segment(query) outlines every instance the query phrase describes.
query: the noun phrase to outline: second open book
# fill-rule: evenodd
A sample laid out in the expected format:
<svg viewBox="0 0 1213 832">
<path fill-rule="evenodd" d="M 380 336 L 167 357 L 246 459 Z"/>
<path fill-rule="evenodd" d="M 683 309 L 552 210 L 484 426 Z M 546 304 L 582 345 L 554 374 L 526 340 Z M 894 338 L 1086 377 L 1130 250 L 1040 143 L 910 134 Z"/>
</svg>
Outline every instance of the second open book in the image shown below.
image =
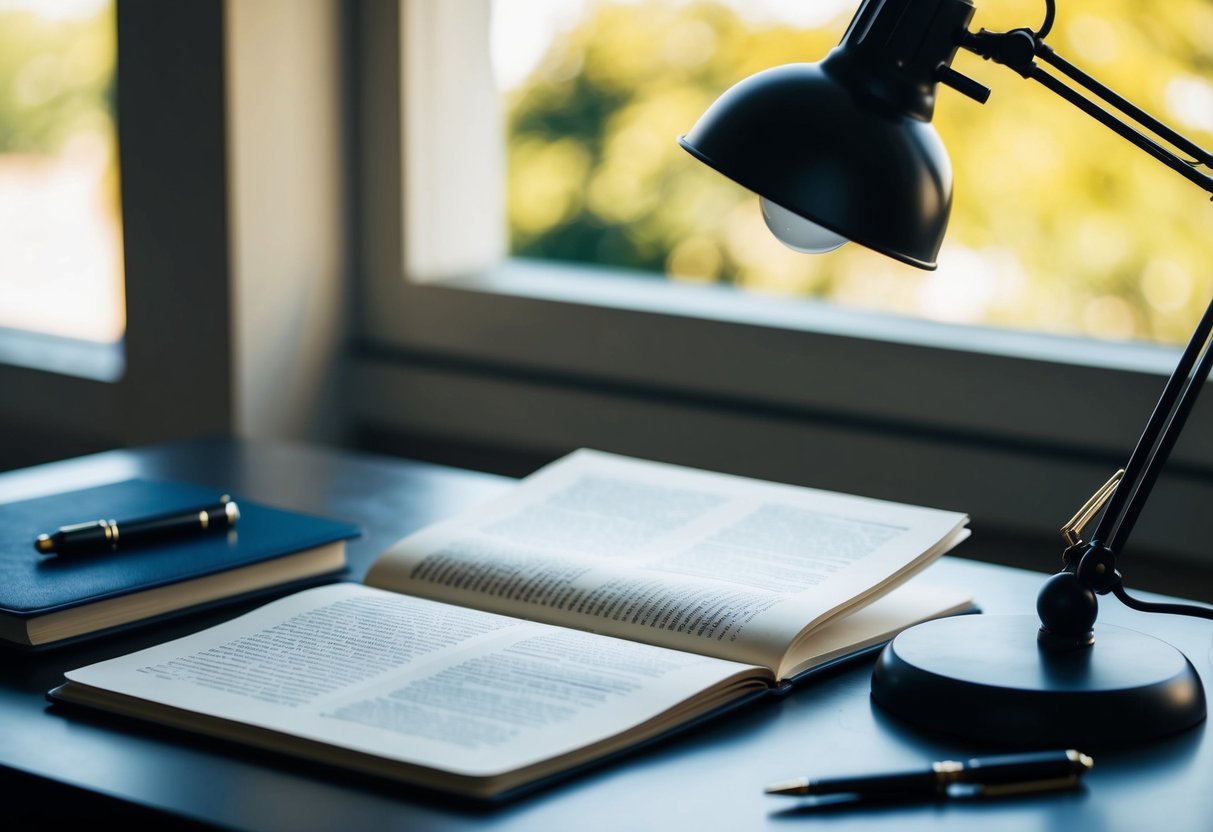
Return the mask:
<svg viewBox="0 0 1213 832">
<path fill-rule="evenodd" d="M 340 583 L 301 592 L 191 636 L 70 672 L 50 697 L 326 762 L 425 787 L 481 798 L 502 798 L 804 677 L 814 670 L 882 643 L 909 624 L 970 608 L 971 599 L 930 586 L 929 573 L 909 580 L 969 534 L 963 514 L 753 480 L 582 449 L 521 480 L 503 497 L 404 538 L 380 555 L 361 584 Z"/>
</svg>

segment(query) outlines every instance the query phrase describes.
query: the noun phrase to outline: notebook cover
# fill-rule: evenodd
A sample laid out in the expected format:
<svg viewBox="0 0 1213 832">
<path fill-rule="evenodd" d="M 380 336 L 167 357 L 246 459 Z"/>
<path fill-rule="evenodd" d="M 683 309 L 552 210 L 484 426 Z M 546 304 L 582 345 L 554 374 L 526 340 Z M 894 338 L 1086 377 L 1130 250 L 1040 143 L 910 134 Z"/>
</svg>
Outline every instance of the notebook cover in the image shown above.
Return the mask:
<svg viewBox="0 0 1213 832">
<path fill-rule="evenodd" d="M 133 479 L 0 505 L 0 613 L 26 618 L 227 570 L 360 535 L 358 526 L 345 522 L 282 509 L 244 499 L 238 494 L 184 482 Z M 98 519 L 128 519 L 186 509 L 216 501 L 227 492 L 240 508 L 240 518 L 232 531 L 68 559 L 40 555 L 33 546 L 39 533 L 52 533 L 61 526 Z"/>
</svg>

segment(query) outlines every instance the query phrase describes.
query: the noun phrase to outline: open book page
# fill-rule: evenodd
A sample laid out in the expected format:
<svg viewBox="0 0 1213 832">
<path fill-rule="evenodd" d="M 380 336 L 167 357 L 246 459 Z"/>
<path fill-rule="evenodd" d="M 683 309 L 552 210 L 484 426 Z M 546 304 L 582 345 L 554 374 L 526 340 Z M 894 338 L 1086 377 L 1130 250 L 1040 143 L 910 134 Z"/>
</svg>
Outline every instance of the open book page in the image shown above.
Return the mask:
<svg viewBox="0 0 1213 832">
<path fill-rule="evenodd" d="M 777 670 L 778 680 L 785 680 L 830 661 L 852 655 L 864 648 L 882 644 L 907 627 L 937 617 L 968 612 L 974 609 L 971 597 L 959 592 L 930 585 L 923 576 L 895 589 L 852 613 L 834 617 L 823 625 L 800 634 L 786 652 Z"/>
<path fill-rule="evenodd" d="M 768 688 L 772 680 L 766 670 L 402 596 L 352 583 L 340 583 L 297 593 L 225 623 L 184 638 L 69 672 L 56 697 L 147 718 L 282 750 L 325 749 L 324 758 L 422 784 L 490 794 L 514 782 L 506 774 L 525 780 L 656 734 L 751 690 Z"/>
<path fill-rule="evenodd" d="M 786 651 L 806 631 L 878 598 L 927 565 L 968 535 L 966 515 L 684 468 L 582 449 L 527 477 L 502 498 L 404 538 L 379 557 L 364 582 L 395 591 L 778 669 L 787 665 Z"/>
</svg>

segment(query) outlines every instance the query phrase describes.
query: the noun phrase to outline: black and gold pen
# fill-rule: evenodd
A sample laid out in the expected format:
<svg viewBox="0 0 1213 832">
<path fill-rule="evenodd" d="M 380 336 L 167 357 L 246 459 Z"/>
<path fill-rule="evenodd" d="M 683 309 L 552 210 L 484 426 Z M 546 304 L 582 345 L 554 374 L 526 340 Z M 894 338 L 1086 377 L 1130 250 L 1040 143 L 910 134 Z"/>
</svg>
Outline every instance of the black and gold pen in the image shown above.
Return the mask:
<svg viewBox="0 0 1213 832">
<path fill-rule="evenodd" d="M 923 770 L 820 779 L 798 778 L 770 785 L 765 790 L 767 794 L 803 796 L 851 794 L 858 798 L 915 797 L 946 797 L 950 796 L 987 797 L 1069 788 L 1077 785 L 1079 776 L 1092 769 L 1093 761 L 1088 755 L 1072 749 L 993 756 L 960 761 L 940 761 Z"/>
<path fill-rule="evenodd" d="M 65 557 L 88 555 L 140 546 L 185 537 L 228 530 L 235 525 L 240 515 L 238 505 L 225 494 L 216 503 L 163 514 L 125 520 L 101 519 L 64 526 L 53 533 L 38 535 L 34 543 L 36 551 L 43 555 Z"/>
</svg>

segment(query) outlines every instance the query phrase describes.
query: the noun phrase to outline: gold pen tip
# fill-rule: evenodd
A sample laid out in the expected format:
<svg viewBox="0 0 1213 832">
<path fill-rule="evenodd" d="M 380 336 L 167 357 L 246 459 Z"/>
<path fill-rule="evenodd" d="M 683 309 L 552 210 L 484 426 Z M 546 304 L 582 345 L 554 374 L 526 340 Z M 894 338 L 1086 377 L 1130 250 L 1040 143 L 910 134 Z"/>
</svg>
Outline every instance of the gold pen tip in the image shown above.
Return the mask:
<svg viewBox="0 0 1213 832">
<path fill-rule="evenodd" d="M 45 534 L 39 534 L 35 541 L 35 548 L 39 553 L 46 554 L 53 552 L 54 548 L 54 544 L 49 535 Z"/>
<path fill-rule="evenodd" d="M 794 779 L 778 782 L 767 786 L 765 790 L 766 794 L 781 794 L 790 795 L 807 794 L 810 789 L 810 781 L 806 778 L 796 778 Z"/>
</svg>

